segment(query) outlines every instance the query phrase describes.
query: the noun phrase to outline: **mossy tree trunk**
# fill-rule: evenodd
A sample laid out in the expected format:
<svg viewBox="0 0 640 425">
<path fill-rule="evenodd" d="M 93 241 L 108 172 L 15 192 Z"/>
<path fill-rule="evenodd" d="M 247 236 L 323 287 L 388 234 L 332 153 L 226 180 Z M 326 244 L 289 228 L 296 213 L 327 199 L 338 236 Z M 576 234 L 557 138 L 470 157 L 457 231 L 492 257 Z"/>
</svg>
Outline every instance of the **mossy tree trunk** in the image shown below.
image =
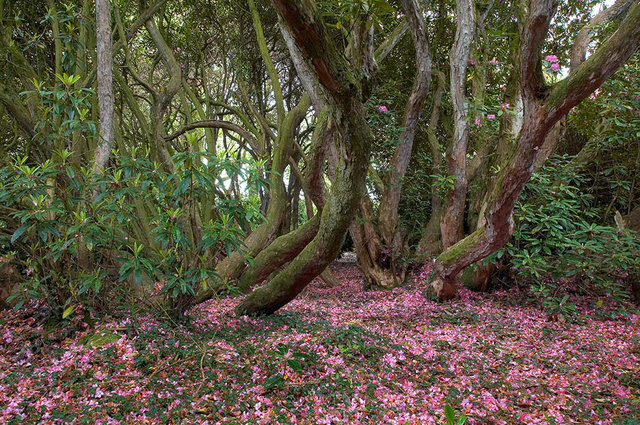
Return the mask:
<svg viewBox="0 0 640 425">
<path fill-rule="evenodd" d="M 438 257 L 436 267 L 436 278 L 432 284 L 440 299 L 449 299 L 456 295 L 459 284 L 459 273 L 466 267 L 486 257 L 507 243 L 513 231 L 512 215 L 514 207 L 524 186 L 530 178 L 539 150 L 547 135 L 553 128 L 570 110 L 594 91 L 622 65 L 640 47 L 640 4 L 633 5 L 616 31 L 598 48 L 596 52 L 579 66 L 567 77 L 550 88 L 545 85 L 542 70 L 541 50 L 558 3 L 545 0 L 532 0 L 527 19 L 522 33 L 519 65 L 520 81 L 524 110 L 522 127 L 516 140 L 516 147 L 508 156 L 489 197 L 484 215 L 485 224 L 473 233 L 452 246 Z"/>
</svg>

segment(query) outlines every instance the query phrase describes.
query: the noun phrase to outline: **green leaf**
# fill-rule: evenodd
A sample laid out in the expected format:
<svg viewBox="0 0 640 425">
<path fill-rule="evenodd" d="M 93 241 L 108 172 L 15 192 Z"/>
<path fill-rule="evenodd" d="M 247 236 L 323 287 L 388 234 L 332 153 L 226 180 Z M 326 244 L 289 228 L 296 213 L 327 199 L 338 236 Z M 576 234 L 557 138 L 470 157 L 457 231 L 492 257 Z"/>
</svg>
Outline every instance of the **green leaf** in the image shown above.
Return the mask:
<svg viewBox="0 0 640 425">
<path fill-rule="evenodd" d="M 297 372 L 301 372 L 302 370 L 302 366 L 300 361 L 295 359 L 288 359 L 287 362 L 292 369 Z"/>
<path fill-rule="evenodd" d="M 31 226 L 31 224 L 25 224 L 21 226 L 13 233 L 13 234 L 11 238 L 11 243 L 13 243 L 21 237 Z"/>
<path fill-rule="evenodd" d="M 74 310 L 75 306 L 71 305 L 64 310 L 62 314 L 62 319 L 64 319 L 68 317 Z"/>
<path fill-rule="evenodd" d="M 266 380 L 263 386 L 264 390 L 268 390 L 284 383 L 284 379 L 282 375 L 278 374 L 271 377 Z"/>
<path fill-rule="evenodd" d="M 444 410 L 446 418 L 449 424 L 454 425 L 455 423 L 455 414 L 453 408 L 449 405 L 445 405 Z"/>
</svg>

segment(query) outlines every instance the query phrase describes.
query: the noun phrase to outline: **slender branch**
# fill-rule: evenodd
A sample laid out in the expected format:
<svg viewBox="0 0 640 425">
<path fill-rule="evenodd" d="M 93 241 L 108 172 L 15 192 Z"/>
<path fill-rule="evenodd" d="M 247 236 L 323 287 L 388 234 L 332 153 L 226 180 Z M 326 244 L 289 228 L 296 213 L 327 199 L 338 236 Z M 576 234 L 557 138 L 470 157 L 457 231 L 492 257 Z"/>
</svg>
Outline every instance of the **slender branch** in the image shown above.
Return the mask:
<svg viewBox="0 0 640 425">
<path fill-rule="evenodd" d="M 184 126 L 172 134 L 164 137 L 164 140 L 167 142 L 175 139 L 187 132 L 199 128 L 213 128 L 230 130 L 238 134 L 248 142 L 251 147 L 259 157 L 263 154 L 263 150 L 255 138 L 247 130 L 236 124 L 231 122 L 218 120 L 203 120 L 191 123 Z"/>
<path fill-rule="evenodd" d="M 409 28 L 409 23 L 406 21 L 397 26 L 381 44 L 376 49 L 374 55 L 375 58 L 378 63 L 382 62 L 395 47 L 402 39 L 407 32 Z"/>
<path fill-rule="evenodd" d="M 134 37 L 136 32 L 143 26 L 144 26 L 147 21 L 151 19 L 154 15 L 167 0 L 159 0 L 150 7 L 144 10 L 127 30 L 126 33 L 126 40 L 129 41 Z"/>
<path fill-rule="evenodd" d="M 277 112 L 278 116 L 278 122 L 280 122 L 284 119 L 285 115 L 284 103 L 283 99 L 282 90 L 279 80 L 278 74 L 272 59 L 270 57 L 259 14 L 255 4 L 254 0 L 248 0 L 254 26 L 261 55 L 265 64 L 271 83 L 274 92 Z"/>
</svg>

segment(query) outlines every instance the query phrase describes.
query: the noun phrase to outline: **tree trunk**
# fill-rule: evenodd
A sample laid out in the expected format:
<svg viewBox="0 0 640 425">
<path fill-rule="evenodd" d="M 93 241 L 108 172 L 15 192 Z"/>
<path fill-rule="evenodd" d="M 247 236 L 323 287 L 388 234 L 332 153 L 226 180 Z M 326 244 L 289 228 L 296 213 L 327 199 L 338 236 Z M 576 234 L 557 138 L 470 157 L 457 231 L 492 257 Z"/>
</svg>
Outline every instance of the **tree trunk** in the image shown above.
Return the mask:
<svg viewBox="0 0 640 425">
<path fill-rule="evenodd" d="M 440 228 L 440 223 L 442 216 L 442 201 L 437 183 L 438 178 L 441 172 L 442 159 L 441 146 L 436 135 L 436 131 L 440 118 L 442 97 L 446 83 L 444 73 L 438 71 L 436 73 L 438 84 L 433 99 L 432 111 L 427 130 L 427 137 L 431 153 L 432 162 L 431 193 L 431 215 L 429 221 L 422 233 L 418 247 L 418 253 L 421 257 L 426 258 L 432 257 L 442 252 L 442 248 Z"/>
<path fill-rule="evenodd" d="M 244 241 L 245 253 L 234 252 L 219 263 L 216 267 L 216 273 L 225 281 L 235 280 L 242 272 L 245 267 L 246 258 L 254 258 L 264 249 L 268 242 L 276 236 L 287 207 L 286 190 L 282 177 L 292 150 L 295 131 L 302 121 L 310 105 L 310 96 L 303 96 L 298 105 L 286 115 L 285 119 L 279 125 L 276 144 L 274 148 L 270 179 L 270 197 L 266 215 L 266 221 L 256 228 Z M 195 298 L 195 304 L 205 301 L 215 294 L 216 288 L 211 287 L 200 291 Z M 248 288 L 253 282 L 244 281 L 243 287 Z"/>
<path fill-rule="evenodd" d="M 287 234 L 277 238 L 265 249 L 260 252 L 239 278 L 238 287 L 241 291 L 246 292 L 254 285 L 259 284 L 276 270 L 296 257 L 309 243 L 314 238 L 317 233 L 320 221 L 319 216 L 315 216 L 299 228 Z"/>
<path fill-rule="evenodd" d="M 111 17 L 109 0 L 96 0 L 97 51 L 97 72 L 100 134 L 94 158 L 94 170 L 100 173 L 103 168 L 107 165 L 114 140 L 114 110 L 112 52 L 111 31 L 110 19 Z"/>
<path fill-rule="evenodd" d="M 327 268 L 320 274 L 320 278 L 329 286 L 334 288 L 342 285 L 342 281 L 336 276 L 335 275 L 329 266 L 327 266 Z"/>
<path fill-rule="evenodd" d="M 302 291 L 310 281 L 322 272 L 339 253 L 347 230 L 364 190 L 370 148 L 372 137 L 365 118 L 364 109 L 356 95 L 356 99 L 349 99 L 347 104 L 343 106 L 343 119 L 342 128 L 344 136 L 339 157 L 336 176 L 321 216 L 318 234 L 294 260 L 278 275 L 248 296 L 235 308 L 236 314 L 242 315 L 271 314 L 286 304 Z"/>
<path fill-rule="evenodd" d="M 465 89 L 466 85 L 466 72 L 471 47 L 475 32 L 475 2 L 471 0 L 457 0 L 457 24 L 455 44 L 450 62 L 450 87 L 454 118 L 454 136 L 447 160 L 448 164 L 448 175 L 454 177 L 453 186 L 448 195 L 444 213 L 441 223 L 441 235 L 444 249 L 448 248 L 464 237 L 464 217 L 465 203 L 468 185 L 466 173 L 466 158 L 469 135 Z"/>
<path fill-rule="evenodd" d="M 401 182 L 406 173 L 410 160 L 417 126 L 429 88 L 431 77 L 431 59 L 420 7 L 416 0 L 403 0 L 403 5 L 414 44 L 416 57 L 416 74 L 413 87 L 406 106 L 400 143 L 395 150 L 382 186 L 380 203 L 377 216 L 378 226 L 374 226 L 371 219 L 373 210 L 368 194 L 361 203 L 360 210 L 363 223 L 354 222 L 351 226 L 351 232 L 360 266 L 365 276 L 368 287 L 378 287 L 389 288 L 402 284 L 406 276 L 407 263 L 405 259 L 405 244 L 406 232 L 399 223 L 399 205 L 402 191 Z"/>
</svg>

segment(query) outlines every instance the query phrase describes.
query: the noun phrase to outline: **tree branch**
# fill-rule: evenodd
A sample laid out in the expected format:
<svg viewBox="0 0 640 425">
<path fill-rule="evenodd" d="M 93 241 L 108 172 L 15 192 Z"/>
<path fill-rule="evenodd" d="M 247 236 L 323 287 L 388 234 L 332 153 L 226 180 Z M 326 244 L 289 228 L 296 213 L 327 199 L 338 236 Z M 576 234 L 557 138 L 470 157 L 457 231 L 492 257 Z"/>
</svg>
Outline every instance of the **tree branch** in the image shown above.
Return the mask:
<svg viewBox="0 0 640 425">
<path fill-rule="evenodd" d="M 618 0 L 610 7 L 605 9 L 592 18 L 590 22 L 583 27 L 578 33 L 574 41 L 571 52 L 570 67 L 570 72 L 572 72 L 585 61 L 587 48 L 594 32 L 597 28 L 616 19 L 629 10 L 635 0 Z"/>
<path fill-rule="evenodd" d="M 381 44 L 376 49 L 374 55 L 375 58 L 378 63 L 382 62 L 387 56 L 403 38 L 409 28 L 409 23 L 406 21 L 397 26 Z"/>
<path fill-rule="evenodd" d="M 164 137 L 164 141 L 167 142 L 175 139 L 187 132 L 199 128 L 213 128 L 230 130 L 238 134 L 247 141 L 258 157 L 262 155 L 263 151 L 260 145 L 254 137 L 247 130 L 236 124 L 231 122 L 219 120 L 203 120 L 191 123 L 184 126 L 172 134 Z"/>
</svg>

